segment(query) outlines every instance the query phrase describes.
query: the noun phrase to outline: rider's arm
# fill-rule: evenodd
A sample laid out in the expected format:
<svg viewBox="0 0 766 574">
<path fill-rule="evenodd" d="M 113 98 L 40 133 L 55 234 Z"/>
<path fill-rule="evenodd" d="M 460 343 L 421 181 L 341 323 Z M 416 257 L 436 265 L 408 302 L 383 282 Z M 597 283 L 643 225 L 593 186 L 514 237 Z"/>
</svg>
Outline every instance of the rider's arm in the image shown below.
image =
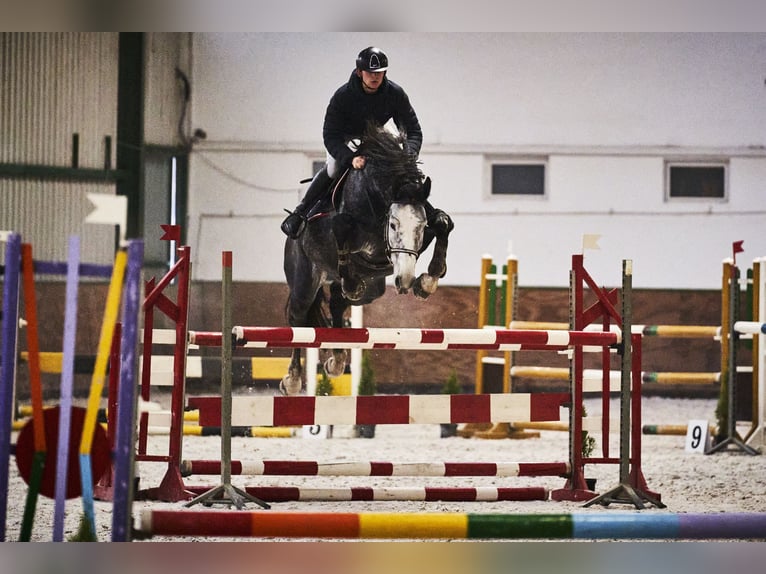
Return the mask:
<svg viewBox="0 0 766 574">
<path fill-rule="evenodd" d="M 340 167 L 345 168 L 350 167 L 355 153 L 348 148 L 346 140 L 348 136 L 343 105 L 339 100 L 338 93 L 331 98 L 326 111 L 323 127 L 323 139 L 325 147 L 329 153 L 338 163 Z"/>
<path fill-rule="evenodd" d="M 408 96 L 404 90 L 400 87 L 396 85 L 397 100 L 393 118 L 395 123 L 400 130 L 404 130 L 407 135 L 407 142 L 410 152 L 419 155 L 423 139 L 423 135 L 419 121 L 415 111 L 411 104 Z"/>
</svg>

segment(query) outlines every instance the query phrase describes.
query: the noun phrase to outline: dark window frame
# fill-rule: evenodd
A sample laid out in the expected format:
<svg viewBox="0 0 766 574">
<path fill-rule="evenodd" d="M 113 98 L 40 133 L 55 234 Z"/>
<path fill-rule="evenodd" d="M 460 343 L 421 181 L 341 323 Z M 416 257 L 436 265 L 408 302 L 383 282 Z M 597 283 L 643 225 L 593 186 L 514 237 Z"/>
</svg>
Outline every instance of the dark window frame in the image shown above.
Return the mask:
<svg viewBox="0 0 766 574">
<path fill-rule="evenodd" d="M 679 202 L 688 201 L 704 201 L 727 202 L 729 198 L 729 162 L 725 160 L 707 161 L 688 161 L 666 160 L 664 172 L 665 191 L 664 191 L 665 201 Z M 711 185 L 721 192 L 712 194 L 701 189 L 706 185 Z M 699 193 L 694 193 L 695 187 L 701 188 Z"/>
<path fill-rule="evenodd" d="M 489 197 L 496 198 L 533 199 L 544 199 L 548 197 L 548 165 L 547 158 L 528 158 L 488 158 Z M 518 170 L 516 175 L 519 179 L 511 184 L 510 190 L 504 191 L 498 187 L 504 184 L 500 177 L 513 177 L 513 170 Z M 533 185 L 532 191 L 518 191 L 518 185 Z M 527 181 L 521 181 L 524 177 Z"/>
</svg>

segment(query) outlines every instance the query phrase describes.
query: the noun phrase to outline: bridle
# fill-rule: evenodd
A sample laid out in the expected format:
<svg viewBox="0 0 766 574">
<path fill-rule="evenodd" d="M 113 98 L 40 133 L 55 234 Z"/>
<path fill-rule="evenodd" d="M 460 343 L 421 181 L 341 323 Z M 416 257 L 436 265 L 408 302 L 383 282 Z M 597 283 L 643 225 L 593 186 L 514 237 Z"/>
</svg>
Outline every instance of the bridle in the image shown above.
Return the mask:
<svg viewBox="0 0 766 574">
<path fill-rule="evenodd" d="M 390 232 L 390 221 L 391 211 L 389 207 L 388 216 L 385 227 L 386 231 L 385 235 L 386 239 L 387 252 L 389 255 L 395 253 L 402 253 L 414 256 L 416 260 L 418 259 L 420 254 L 418 251 L 405 248 L 392 246 Z M 410 202 L 392 202 L 390 206 L 399 205 L 405 205 Z"/>
</svg>

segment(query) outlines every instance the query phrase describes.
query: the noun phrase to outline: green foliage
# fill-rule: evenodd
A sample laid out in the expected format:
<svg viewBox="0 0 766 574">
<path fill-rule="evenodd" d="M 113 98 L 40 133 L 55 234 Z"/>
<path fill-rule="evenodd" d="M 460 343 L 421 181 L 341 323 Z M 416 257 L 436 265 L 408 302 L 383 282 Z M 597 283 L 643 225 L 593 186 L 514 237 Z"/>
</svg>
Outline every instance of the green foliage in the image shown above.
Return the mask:
<svg viewBox="0 0 766 574">
<path fill-rule="evenodd" d="M 462 394 L 462 388 L 458 381 L 456 370 L 453 368 L 449 376 L 445 382 L 441 390 L 441 393 L 451 395 L 458 394 Z"/>
<path fill-rule="evenodd" d="M 316 396 L 329 396 L 333 394 L 333 386 L 332 382 L 323 370 L 321 379 L 318 383 L 316 389 Z"/>
<path fill-rule="evenodd" d="M 596 446 L 596 441 L 594 437 L 589 434 L 587 430 L 582 430 L 582 454 L 584 458 L 589 458 Z"/>
<path fill-rule="evenodd" d="M 581 433 L 582 438 L 581 451 L 583 457 L 586 458 L 590 457 L 596 446 L 596 441 L 594 437 L 590 435 L 587 430 L 582 430 Z M 587 412 L 584 403 L 582 409 L 582 414 L 583 418 L 587 417 Z"/>
<path fill-rule="evenodd" d="M 369 354 L 365 351 L 362 355 L 361 375 L 359 384 L 358 395 L 376 395 L 376 382 L 373 368 L 370 361 Z"/>
<path fill-rule="evenodd" d="M 91 527 L 91 523 L 85 515 L 82 515 L 78 531 L 67 539 L 71 542 L 99 542 Z"/>
</svg>

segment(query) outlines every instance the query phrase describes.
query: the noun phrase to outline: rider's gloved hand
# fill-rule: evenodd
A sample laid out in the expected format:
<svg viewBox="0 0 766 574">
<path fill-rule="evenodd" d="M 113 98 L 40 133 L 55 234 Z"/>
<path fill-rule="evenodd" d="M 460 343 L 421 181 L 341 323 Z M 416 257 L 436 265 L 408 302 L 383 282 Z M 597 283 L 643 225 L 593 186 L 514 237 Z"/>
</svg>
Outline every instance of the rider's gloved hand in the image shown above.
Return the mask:
<svg viewBox="0 0 766 574">
<path fill-rule="evenodd" d="M 363 156 L 355 156 L 352 161 L 352 167 L 357 170 L 363 169 L 365 165 L 367 159 Z"/>
</svg>

